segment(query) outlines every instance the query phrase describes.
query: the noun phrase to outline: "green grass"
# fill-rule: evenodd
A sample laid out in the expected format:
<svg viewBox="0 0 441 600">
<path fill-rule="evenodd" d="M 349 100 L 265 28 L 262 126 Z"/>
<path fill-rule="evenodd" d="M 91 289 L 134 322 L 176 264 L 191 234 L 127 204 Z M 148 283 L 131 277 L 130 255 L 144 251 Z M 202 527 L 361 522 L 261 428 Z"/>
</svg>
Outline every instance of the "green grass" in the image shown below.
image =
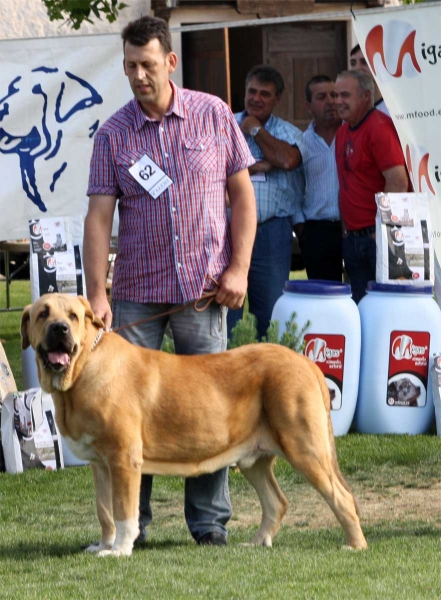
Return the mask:
<svg viewBox="0 0 441 600">
<path fill-rule="evenodd" d="M 148 546 L 135 551 L 130 559 L 98 558 L 80 552 L 80 545 L 99 538 L 99 530 L 95 514 L 91 474 L 88 467 L 75 467 L 56 473 L 33 471 L 20 475 L 0 474 L 0 581 L 0 598 L 49 599 L 108 598 L 217 598 L 221 599 L 356 598 L 436 598 L 441 590 L 439 562 L 441 532 L 439 518 L 431 522 L 418 517 L 418 505 L 407 519 L 396 521 L 385 514 L 375 525 L 366 524 L 364 528 L 370 547 L 366 552 L 342 551 L 343 535 L 336 522 L 329 527 L 311 529 L 304 523 L 282 526 L 272 549 L 240 547 L 255 533 L 260 512 L 254 507 L 250 526 L 248 504 L 255 496 L 240 474 L 230 471 L 230 491 L 235 512 L 227 548 L 200 548 L 191 539 L 183 520 L 183 481 L 178 478 L 155 478 L 153 501 L 154 520 L 150 529 Z M 441 476 L 439 440 L 433 436 L 374 436 L 353 434 L 337 439 L 341 465 L 351 485 L 366 486 L 369 490 L 393 482 L 416 486 Z M 302 501 L 309 487 L 282 460 L 276 466 L 277 477 L 292 506 Z M 318 510 L 329 511 L 323 502 Z"/>
<path fill-rule="evenodd" d="M 189 599 L 357 599 L 437 599 L 441 592 L 439 560 L 441 552 L 441 440 L 433 435 L 420 436 L 366 435 L 352 433 L 336 440 L 341 469 L 359 500 L 362 525 L 370 547 L 366 552 L 348 552 L 341 549 L 344 541 L 342 530 L 326 506 L 303 480 L 283 460 L 276 463 L 276 476 L 291 506 L 272 549 L 241 547 L 239 543 L 249 541 L 257 529 L 260 511 L 256 495 L 241 475 L 230 470 L 230 490 L 234 511 L 229 527 L 229 545 L 225 548 L 198 547 L 192 540 L 184 523 L 183 510 L 183 479 L 155 477 L 153 500 L 154 520 L 150 528 L 147 547 L 134 551 L 132 558 L 99 558 L 83 553 L 79 546 L 99 538 L 91 473 L 88 467 L 74 467 L 59 472 L 29 471 L 21 475 L 0 474 L 0 599 L 94 599 L 98 600 L 152 598 L 156 600 Z M 0 332 L 17 384 L 21 390 L 20 313 L 0 313 Z M 29 283 L 12 282 L 12 306 L 23 306 L 29 302 Z M 5 306 L 4 289 L 0 288 L 0 306 Z M 397 512 L 395 506 L 404 500 L 404 510 Z M 328 515 L 330 520 L 320 525 L 320 519 Z"/>
</svg>

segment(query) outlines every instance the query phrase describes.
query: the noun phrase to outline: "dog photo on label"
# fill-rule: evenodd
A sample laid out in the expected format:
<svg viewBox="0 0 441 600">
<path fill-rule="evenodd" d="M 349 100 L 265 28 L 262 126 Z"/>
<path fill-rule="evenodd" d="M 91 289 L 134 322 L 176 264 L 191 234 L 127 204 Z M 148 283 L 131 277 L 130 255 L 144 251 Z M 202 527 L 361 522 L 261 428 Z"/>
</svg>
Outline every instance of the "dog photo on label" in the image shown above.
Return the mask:
<svg viewBox="0 0 441 600">
<path fill-rule="evenodd" d="M 421 387 L 416 385 L 407 377 L 403 377 L 390 382 L 389 380 L 387 393 L 388 395 L 388 403 L 391 405 L 417 407 L 418 405 L 418 399 L 421 394 Z"/>
<path fill-rule="evenodd" d="M 31 344 L 35 351 L 41 387 L 53 396 L 58 427 L 67 444 L 77 457 L 89 461 L 93 472 L 98 516 L 102 530 L 100 543 L 85 550 L 101 556 L 123 556 L 131 554 L 134 541 L 138 534 L 138 514 L 141 473 L 194 477 L 236 463 L 258 494 L 262 507 L 262 520 L 251 545 L 271 546 L 287 508 L 287 501 L 273 476 L 274 457 L 283 457 L 307 479 L 324 498 L 343 527 L 347 546 L 358 550 L 368 547 L 361 529 L 355 500 L 339 469 L 330 414 L 330 399 L 324 376 L 313 361 L 283 346 L 272 344 L 254 344 L 217 354 L 190 356 L 176 355 L 135 346 L 113 332 L 103 332 L 103 323 L 94 314 L 87 299 L 56 293 L 45 295 L 24 309 L 21 326 L 23 350 Z"/>
</svg>

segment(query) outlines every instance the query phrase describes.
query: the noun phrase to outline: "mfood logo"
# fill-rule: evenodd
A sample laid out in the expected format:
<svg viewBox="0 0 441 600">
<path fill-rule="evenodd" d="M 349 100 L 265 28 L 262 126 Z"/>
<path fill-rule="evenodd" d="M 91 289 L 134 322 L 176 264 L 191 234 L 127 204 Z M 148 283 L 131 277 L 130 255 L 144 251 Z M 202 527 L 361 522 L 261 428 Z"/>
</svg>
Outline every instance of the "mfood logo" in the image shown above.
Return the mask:
<svg viewBox="0 0 441 600">
<path fill-rule="evenodd" d="M 325 340 L 321 338 L 314 338 L 309 340 L 306 346 L 303 354 L 312 360 L 317 363 L 323 363 L 330 359 L 339 358 L 342 352 L 342 349 L 336 349 L 328 348 Z"/>
<path fill-rule="evenodd" d="M 365 54 L 368 62 L 373 73 L 379 77 L 383 74 L 387 74 L 393 78 L 406 77 L 414 77 L 422 71 L 418 62 L 415 43 L 416 31 L 412 25 L 404 21 L 390 21 L 384 30 L 382 25 L 378 25 L 371 29 L 366 38 L 365 45 Z M 375 64 L 375 58 L 379 54 L 383 73 L 377 72 Z"/>
<path fill-rule="evenodd" d="M 413 187 L 416 192 L 429 192 L 433 195 L 436 195 L 430 176 L 429 169 L 429 161 L 430 155 L 426 148 L 422 146 L 411 144 L 406 144 L 405 152 L 406 162 Z M 435 167 L 435 177 L 438 181 L 439 172 L 438 171 L 438 167 Z"/>
<path fill-rule="evenodd" d="M 427 352 L 427 346 L 418 346 L 414 345 L 411 337 L 406 335 L 401 335 L 396 337 L 393 341 L 391 350 L 392 354 L 396 360 L 409 360 L 413 358 L 413 357 L 422 356 Z"/>
</svg>

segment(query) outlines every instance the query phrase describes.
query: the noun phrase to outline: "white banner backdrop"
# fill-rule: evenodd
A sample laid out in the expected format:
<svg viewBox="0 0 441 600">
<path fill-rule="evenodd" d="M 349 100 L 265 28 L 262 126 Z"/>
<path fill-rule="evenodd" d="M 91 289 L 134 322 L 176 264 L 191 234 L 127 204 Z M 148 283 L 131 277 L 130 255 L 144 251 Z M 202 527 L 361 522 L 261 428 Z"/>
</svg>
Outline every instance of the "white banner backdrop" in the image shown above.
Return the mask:
<svg viewBox="0 0 441 600">
<path fill-rule="evenodd" d="M 119 34 L 103 35 L 0 41 L 0 178 L 0 240 L 11 240 L 29 237 L 28 220 L 48 217 L 85 215 L 87 208 L 87 190 L 89 166 L 94 134 L 107 118 L 133 97 L 123 70 L 122 42 Z"/>
<path fill-rule="evenodd" d="M 441 2 L 411 5 L 388 11 L 366 11 L 362 14 L 355 13 L 353 24 L 358 41 L 379 87 L 398 133 L 405 156 L 409 173 L 416 192 L 427 192 L 429 199 L 435 253 L 437 258 L 436 283 L 437 297 L 440 302 L 441 294 L 439 261 L 441 262 L 441 57 L 440 25 L 441 21 Z"/>
</svg>

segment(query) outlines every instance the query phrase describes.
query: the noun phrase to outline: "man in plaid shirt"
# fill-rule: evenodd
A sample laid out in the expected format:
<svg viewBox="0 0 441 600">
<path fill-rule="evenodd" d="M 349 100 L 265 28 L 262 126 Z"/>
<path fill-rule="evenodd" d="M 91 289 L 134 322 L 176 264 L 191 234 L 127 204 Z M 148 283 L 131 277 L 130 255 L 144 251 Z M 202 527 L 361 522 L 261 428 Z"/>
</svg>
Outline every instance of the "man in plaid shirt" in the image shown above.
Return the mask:
<svg viewBox="0 0 441 600">
<path fill-rule="evenodd" d="M 226 349 L 226 309 L 242 307 L 247 287 L 247 277 L 256 227 L 255 193 L 247 170 L 254 160 L 228 106 L 215 96 L 178 88 L 168 79 L 177 67 L 177 55 L 172 51 L 170 33 L 165 20 L 151 17 L 143 17 L 128 24 L 122 32 L 124 47 L 124 69 L 135 97 L 108 120 L 97 133 L 92 157 L 88 192 L 90 199 L 85 225 L 84 258 L 88 297 L 95 313 L 103 319 L 106 326 L 120 327 L 159 314 L 195 299 L 218 283 L 216 302 L 203 312 L 195 312 L 191 304 L 179 312 L 122 330 L 120 334 L 133 343 L 155 349 L 160 349 L 166 325 L 170 324 L 177 354 L 198 354 L 219 352 Z M 224 545 L 226 541 L 226 524 L 231 515 L 227 468 L 213 474 L 185 480 L 185 517 L 192 536 L 200 544 Z M 105 287 L 108 252 L 114 212 L 118 200 L 119 234 L 112 292 L 112 309 L 108 304 Z M 146 539 L 146 527 L 152 519 L 150 504 L 152 476 L 142 475 L 139 543 Z M 230 225 L 226 213 L 226 191 L 231 208 Z M 110 541 L 101 540 L 101 547 Z"/>
</svg>

